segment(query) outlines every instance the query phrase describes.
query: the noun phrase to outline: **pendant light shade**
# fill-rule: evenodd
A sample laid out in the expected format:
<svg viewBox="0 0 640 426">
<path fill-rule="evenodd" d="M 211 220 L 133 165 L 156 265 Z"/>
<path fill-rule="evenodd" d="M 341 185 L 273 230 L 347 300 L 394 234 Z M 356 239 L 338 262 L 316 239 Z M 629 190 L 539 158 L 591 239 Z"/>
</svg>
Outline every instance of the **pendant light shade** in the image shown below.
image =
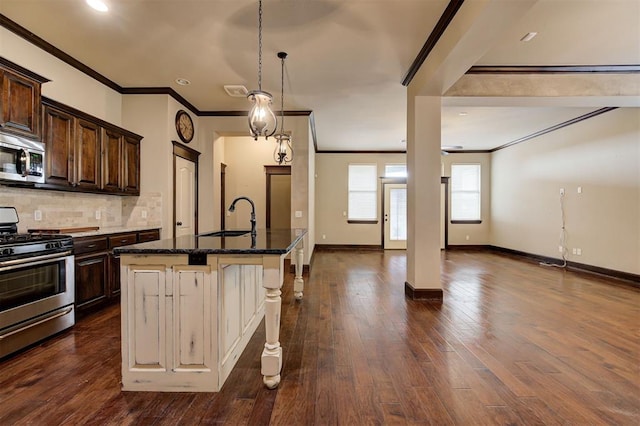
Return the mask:
<svg viewBox="0 0 640 426">
<path fill-rule="evenodd" d="M 247 98 L 252 104 L 248 117 L 248 121 L 250 132 L 256 141 L 259 136 L 267 138 L 275 133 L 277 126 L 277 120 L 275 115 L 271 109 L 272 99 L 272 95 L 266 91 L 262 91 L 261 85 L 262 79 L 262 0 L 260 0 L 259 5 L 258 49 L 258 90 L 253 90 L 248 93 Z"/>
<path fill-rule="evenodd" d="M 284 62 L 287 56 L 287 52 L 278 52 L 278 57 L 281 61 L 281 110 L 280 131 L 274 136 L 276 140 L 276 147 L 274 151 L 274 160 L 280 165 L 292 162 L 293 156 L 293 151 L 290 136 L 284 132 Z"/>
<path fill-rule="evenodd" d="M 248 93 L 247 98 L 252 104 L 248 117 L 250 131 L 255 140 L 257 140 L 258 136 L 264 136 L 267 138 L 275 133 L 277 125 L 277 120 L 275 115 L 271 108 L 273 98 L 271 94 L 267 92 L 259 90 L 255 90 Z"/>
</svg>

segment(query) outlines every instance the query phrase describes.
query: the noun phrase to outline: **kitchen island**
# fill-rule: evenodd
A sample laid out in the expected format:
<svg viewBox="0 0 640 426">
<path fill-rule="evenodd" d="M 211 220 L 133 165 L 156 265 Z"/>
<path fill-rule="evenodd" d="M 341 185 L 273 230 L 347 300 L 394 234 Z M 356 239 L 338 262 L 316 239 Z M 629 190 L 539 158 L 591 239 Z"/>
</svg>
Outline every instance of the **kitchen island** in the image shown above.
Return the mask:
<svg viewBox="0 0 640 426">
<path fill-rule="evenodd" d="M 302 266 L 304 229 L 266 230 L 251 231 L 222 231 L 173 238 L 116 248 L 114 252 L 121 260 L 122 390 L 136 391 L 218 392 L 264 316 L 266 340 L 261 358 L 261 371 L 265 385 L 272 389 L 279 385 L 283 357 L 279 337 L 281 305 L 281 289 L 284 279 L 284 259 L 290 252 L 295 251 L 294 297 L 301 300 L 303 292 Z"/>
</svg>

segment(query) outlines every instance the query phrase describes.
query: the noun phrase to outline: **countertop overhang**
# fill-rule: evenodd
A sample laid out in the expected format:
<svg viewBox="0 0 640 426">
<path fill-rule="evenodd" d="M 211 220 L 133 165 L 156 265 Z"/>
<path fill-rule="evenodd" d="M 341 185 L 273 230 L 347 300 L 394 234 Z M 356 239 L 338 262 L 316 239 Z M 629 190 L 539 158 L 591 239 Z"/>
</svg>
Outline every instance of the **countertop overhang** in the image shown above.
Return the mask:
<svg viewBox="0 0 640 426">
<path fill-rule="evenodd" d="M 307 232 L 307 229 L 298 228 L 294 229 L 258 229 L 255 238 L 249 233 L 244 235 L 231 237 L 209 236 L 203 234 L 182 236 L 120 247 L 112 249 L 115 255 L 125 254 L 243 254 L 250 255 L 257 254 L 282 255 L 290 252 L 300 241 Z"/>
</svg>

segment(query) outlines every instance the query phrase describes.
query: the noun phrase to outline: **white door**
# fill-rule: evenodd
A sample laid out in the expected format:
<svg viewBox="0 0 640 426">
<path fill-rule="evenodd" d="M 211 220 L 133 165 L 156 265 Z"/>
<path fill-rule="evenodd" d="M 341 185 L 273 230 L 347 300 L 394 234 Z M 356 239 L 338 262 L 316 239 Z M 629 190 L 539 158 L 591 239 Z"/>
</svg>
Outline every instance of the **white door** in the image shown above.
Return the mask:
<svg viewBox="0 0 640 426">
<path fill-rule="evenodd" d="M 384 249 L 406 249 L 407 245 L 407 203 L 406 184 L 384 184 Z"/>
<path fill-rule="evenodd" d="M 175 227 L 175 236 L 190 235 L 195 234 L 195 205 L 196 195 L 195 190 L 196 186 L 195 163 L 178 156 L 175 156 L 175 177 L 176 175 L 175 184 L 175 213 L 176 220 Z"/>
</svg>

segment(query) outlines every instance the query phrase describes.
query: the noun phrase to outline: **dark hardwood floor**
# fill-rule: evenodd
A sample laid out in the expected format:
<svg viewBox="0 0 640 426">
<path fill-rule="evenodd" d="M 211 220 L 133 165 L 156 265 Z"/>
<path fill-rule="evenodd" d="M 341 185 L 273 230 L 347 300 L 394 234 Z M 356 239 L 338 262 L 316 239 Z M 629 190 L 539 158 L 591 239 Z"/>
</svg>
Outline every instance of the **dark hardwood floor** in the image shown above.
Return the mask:
<svg viewBox="0 0 640 426">
<path fill-rule="evenodd" d="M 404 297 L 405 252 L 384 251 L 326 251 L 317 253 L 302 303 L 293 300 L 291 276 L 284 287 L 281 340 L 285 353 L 282 381 L 277 390 L 268 390 L 261 384 L 260 355 L 264 339 L 263 325 L 256 333 L 219 394 L 120 392 L 119 309 L 116 305 L 80 321 L 73 329 L 13 357 L 0 361 L 0 424 L 68 425 L 79 424 L 188 425 L 222 423 L 233 425 L 391 424 L 524 425 L 636 425 L 640 423 L 640 289 L 610 281 L 529 263 L 492 253 L 455 251 L 443 254 L 444 304 L 409 300 Z"/>
</svg>

